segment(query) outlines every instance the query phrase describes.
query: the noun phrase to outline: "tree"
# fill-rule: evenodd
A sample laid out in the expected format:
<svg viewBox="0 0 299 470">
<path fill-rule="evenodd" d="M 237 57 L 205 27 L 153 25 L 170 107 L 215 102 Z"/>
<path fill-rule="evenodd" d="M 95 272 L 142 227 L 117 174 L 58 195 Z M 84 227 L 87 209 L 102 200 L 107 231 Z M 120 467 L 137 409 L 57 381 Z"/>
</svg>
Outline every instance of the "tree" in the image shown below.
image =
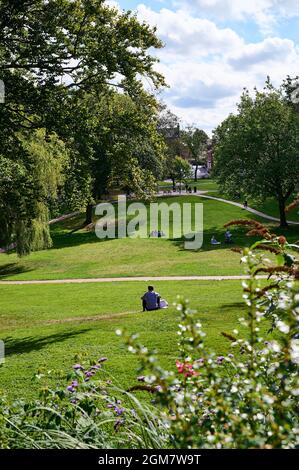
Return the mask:
<svg viewBox="0 0 299 470">
<path fill-rule="evenodd" d="M 162 102 L 160 106 L 158 122 L 158 130 L 164 140 L 166 148 L 165 155 L 163 177 L 171 179 L 173 184 L 173 190 L 175 190 L 175 182 L 177 178 L 176 167 L 175 162 L 176 158 L 182 155 L 185 149 L 184 145 L 181 138 L 180 125 L 180 121 L 178 117 L 168 109 L 166 105 Z"/>
<path fill-rule="evenodd" d="M 282 85 L 282 89 L 283 89 L 285 95 L 285 99 L 288 104 L 294 111 L 298 113 L 299 111 L 299 76 L 292 78 L 289 76 L 287 76 Z"/>
<path fill-rule="evenodd" d="M 118 93 L 111 90 L 108 97 L 105 93 L 99 101 L 90 97 L 92 104 L 90 111 L 89 141 L 92 152 L 89 169 L 91 181 L 91 197 L 86 208 L 86 226 L 92 222 L 92 205 L 113 187 L 129 193 L 133 192 L 137 197 L 146 200 L 152 197 L 156 188 L 156 181 L 163 171 L 163 162 L 165 146 L 162 138 L 157 129 L 157 112 L 158 104 L 154 98 L 146 93 L 140 94 L 139 98 L 134 100 L 127 95 Z"/>
<path fill-rule="evenodd" d="M 61 84 L 69 89 L 76 88 L 87 89 L 96 88 L 100 85 L 109 85 L 129 89 L 134 93 L 136 88 L 131 86 L 134 80 L 140 81 L 138 73 L 148 77 L 158 87 L 163 80 L 162 76 L 153 70 L 153 64 L 158 60 L 147 54 L 149 47 L 160 48 L 162 44 L 155 34 L 155 29 L 138 21 L 136 16 L 130 12 L 120 12 L 108 6 L 104 0 L 53 0 L 49 1 L 43 0 L 0 0 L 0 42 L 1 70 L 29 72 L 31 77 L 40 85 L 54 86 Z M 119 74 L 119 79 L 114 81 L 116 74 Z"/>
<path fill-rule="evenodd" d="M 108 98 L 111 90 L 116 89 L 137 101 L 143 93 L 143 81 L 145 77 L 156 88 L 164 84 L 164 78 L 154 70 L 155 58 L 148 53 L 149 49 L 162 47 L 161 41 L 157 38 L 155 29 L 138 21 L 136 15 L 130 12 L 120 12 L 108 6 L 104 0 L 23 0 L 0 0 L 0 72 L 6 88 L 6 101 L 0 108 L 0 140 L 3 166 L 8 176 L 18 172 L 13 161 L 14 145 L 18 146 L 18 134 L 23 132 L 34 132 L 38 129 L 45 129 L 45 139 L 54 133 L 58 140 L 62 140 L 69 151 L 69 159 L 64 187 L 60 189 L 60 200 L 71 201 L 72 205 L 86 204 L 91 200 L 93 188 L 93 178 L 90 173 L 91 163 L 94 157 L 94 123 L 85 104 L 85 95 L 92 95 L 94 99 L 101 98 L 105 93 Z M 39 182 L 33 183 L 27 167 L 28 152 L 24 153 L 21 148 L 17 158 L 18 169 L 25 187 L 38 188 Z M 34 215 L 27 210 L 22 212 L 22 222 L 19 226 L 18 233 L 24 230 L 24 237 L 27 241 L 20 250 L 23 254 L 37 246 L 24 228 L 31 224 Z M 0 228 L 0 239 L 7 240 L 16 239 L 21 240 L 22 236 L 16 234 L 16 223 Z M 37 194 L 35 190 L 22 194 L 29 206 L 34 207 Z M 20 216 L 17 198 L 11 198 L 9 207 L 16 217 Z M 47 231 L 47 218 L 44 212 L 44 230 Z M 37 172 L 34 177 L 38 179 L 42 175 Z M 49 246 L 46 239 L 44 245 Z"/>
<path fill-rule="evenodd" d="M 159 105 L 159 116 L 157 126 L 160 133 L 161 133 L 167 140 L 169 131 L 179 131 L 180 127 L 180 120 L 167 106 L 164 102 L 160 102 Z"/>
<path fill-rule="evenodd" d="M 45 140 L 46 132 L 43 128 L 37 131 L 27 131 L 11 137 L 12 153 L 8 152 L 7 147 L 5 154 L 0 154 L 0 220 L 1 234 L 0 239 L 1 245 L 8 246 L 15 243 L 17 254 L 22 255 L 27 254 L 31 251 L 51 247 L 48 220 L 48 204 L 49 198 L 56 197 L 58 188 L 63 182 L 63 169 L 68 159 L 68 153 L 63 142 L 59 140 L 55 134 L 49 135 Z"/>
<path fill-rule="evenodd" d="M 208 139 L 208 136 L 203 130 L 192 127 L 187 127 L 182 133 L 182 140 L 187 147 L 190 154 L 195 165 L 195 172 L 194 179 L 196 183 L 197 181 L 198 169 L 199 165 L 205 164 L 205 157 L 204 152 L 205 152 Z"/>
<path fill-rule="evenodd" d="M 246 196 L 256 198 L 275 197 L 279 208 L 281 228 L 287 226 L 285 210 L 286 203 L 298 184 L 299 176 L 299 163 L 298 152 L 299 130 L 298 119 L 295 112 L 287 103 L 282 89 L 275 90 L 268 81 L 263 92 L 255 91 L 254 97 L 250 96 L 248 90 L 243 93 L 236 115 L 231 115 L 216 129 L 215 134 L 216 149 L 215 154 L 215 174 L 222 189 L 229 194 L 241 193 Z"/>
<path fill-rule="evenodd" d="M 192 173 L 192 169 L 189 163 L 184 159 L 178 156 L 172 161 L 172 166 L 170 170 L 174 184 L 174 188 L 175 186 L 175 181 L 179 182 L 181 187 L 182 183 L 186 183 L 191 177 Z"/>
</svg>

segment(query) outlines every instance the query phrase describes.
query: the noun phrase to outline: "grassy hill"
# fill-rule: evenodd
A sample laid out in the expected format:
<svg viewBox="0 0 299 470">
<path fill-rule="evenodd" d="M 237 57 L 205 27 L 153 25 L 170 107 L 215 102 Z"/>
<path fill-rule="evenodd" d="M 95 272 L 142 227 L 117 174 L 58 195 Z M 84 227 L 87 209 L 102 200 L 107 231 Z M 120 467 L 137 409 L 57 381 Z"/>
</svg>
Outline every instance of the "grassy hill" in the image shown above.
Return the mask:
<svg viewBox="0 0 299 470">
<path fill-rule="evenodd" d="M 140 299 L 146 288 L 145 283 L 137 282 L 108 284 L 0 286 L 0 338 L 5 341 L 6 351 L 6 361 L 1 371 L 1 382 L 0 389 L 11 397 L 28 396 L 36 396 L 40 384 L 31 380 L 38 370 L 45 372 L 52 371 L 49 385 L 56 386 L 58 370 L 66 374 L 73 364 L 77 353 L 85 354 L 91 358 L 106 356 L 110 360 L 106 363 L 107 379 L 111 375 L 125 388 L 136 383 L 137 363 L 134 357 L 126 351 L 121 339 L 114 334 L 116 329 L 125 328 L 130 332 L 138 332 L 142 341 L 149 347 L 157 349 L 165 365 L 175 369 L 178 313 L 172 305 L 178 293 L 186 296 L 194 307 L 198 308 L 200 318 L 208 335 L 208 344 L 221 355 L 228 350 L 229 342 L 220 335 L 221 331 L 232 331 L 243 311 L 241 285 L 239 281 L 219 282 L 212 283 L 187 281 L 182 283 L 176 282 L 160 282 L 155 284 L 155 288 L 170 302 L 170 308 L 162 311 L 142 313 Z"/>
<path fill-rule="evenodd" d="M 195 196 L 162 198 L 158 202 L 177 203 L 182 204 L 188 202 L 193 204 L 199 202 L 203 204 L 204 229 L 204 240 L 203 247 L 198 251 L 185 250 L 182 239 L 129 239 L 99 240 L 94 233 L 80 228 L 84 219 L 84 215 L 78 216 L 52 226 L 53 248 L 47 251 L 36 252 L 25 258 L 19 258 L 13 253 L 8 255 L 0 254 L 0 279 L 7 280 L 24 280 L 63 279 L 105 277 L 149 276 L 194 275 L 237 275 L 243 273 L 239 261 L 239 256 L 231 251 L 231 246 L 224 245 L 224 224 L 232 219 L 247 218 L 256 218 L 251 214 L 231 205 L 215 201 L 202 199 Z M 240 246 L 248 245 L 251 241 L 246 237 L 244 228 L 232 229 L 235 245 Z M 299 227 L 291 227 L 288 231 L 288 237 L 292 240 L 297 240 L 299 236 Z M 223 243 L 219 246 L 212 248 L 210 241 L 212 234 Z M 282 232 L 277 228 L 277 234 Z"/>
</svg>

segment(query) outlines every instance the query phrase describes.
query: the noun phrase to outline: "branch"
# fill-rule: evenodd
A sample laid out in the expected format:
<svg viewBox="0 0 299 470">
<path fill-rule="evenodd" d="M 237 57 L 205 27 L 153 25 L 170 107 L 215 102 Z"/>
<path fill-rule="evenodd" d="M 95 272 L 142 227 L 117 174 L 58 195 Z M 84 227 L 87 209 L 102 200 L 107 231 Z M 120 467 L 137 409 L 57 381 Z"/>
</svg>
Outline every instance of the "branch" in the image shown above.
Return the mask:
<svg viewBox="0 0 299 470">
<path fill-rule="evenodd" d="M 295 188 L 294 185 L 292 185 L 289 190 L 290 191 L 287 191 L 285 198 L 286 200 L 290 197 L 293 192 Z"/>
<path fill-rule="evenodd" d="M 33 127 L 37 128 L 42 126 L 39 124 L 35 123 L 29 119 L 29 118 L 25 116 L 19 111 L 15 109 L 10 107 L 10 106 L 6 104 L 5 106 L 6 108 L 7 109 L 13 113 L 17 114 L 19 116 L 23 119 L 31 124 L 31 126 L 30 127 L 22 125 L 19 121 L 18 125 L 19 125 L 22 127 L 28 128 L 28 129 Z"/>
</svg>

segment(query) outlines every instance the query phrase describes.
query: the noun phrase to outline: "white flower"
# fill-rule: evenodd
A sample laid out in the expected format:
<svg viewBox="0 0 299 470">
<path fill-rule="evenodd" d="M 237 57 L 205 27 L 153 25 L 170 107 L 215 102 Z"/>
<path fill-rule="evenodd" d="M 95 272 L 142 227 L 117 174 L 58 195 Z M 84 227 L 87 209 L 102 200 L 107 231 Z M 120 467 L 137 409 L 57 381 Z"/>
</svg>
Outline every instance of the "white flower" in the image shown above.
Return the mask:
<svg viewBox="0 0 299 470">
<path fill-rule="evenodd" d="M 293 339 L 291 342 L 291 348 L 290 353 L 292 362 L 299 364 L 299 339 Z"/>
<path fill-rule="evenodd" d="M 177 393 L 175 399 L 175 400 L 178 406 L 179 405 L 183 405 L 184 401 L 184 394 L 182 393 Z"/>
<path fill-rule="evenodd" d="M 147 376 L 145 379 L 145 383 L 146 381 L 147 383 L 151 384 L 155 382 L 156 382 L 157 378 L 156 376 L 152 375 L 151 376 Z"/>
<path fill-rule="evenodd" d="M 274 399 L 268 395 L 264 395 L 263 398 L 264 402 L 271 405 L 272 404 L 274 403 Z"/>
<path fill-rule="evenodd" d="M 285 322 L 281 321 L 277 321 L 276 325 L 277 327 L 282 333 L 287 334 L 289 333 L 290 329 L 289 324 L 288 326 Z"/>
<path fill-rule="evenodd" d="M 269 342 L 268 346 L 270 350 L 271 349 L 274 352 L 280 352 L 281 349 L 279 344 L 277 343 L 279 342 L 272 340 L 274 341 Z"/>
</svg>

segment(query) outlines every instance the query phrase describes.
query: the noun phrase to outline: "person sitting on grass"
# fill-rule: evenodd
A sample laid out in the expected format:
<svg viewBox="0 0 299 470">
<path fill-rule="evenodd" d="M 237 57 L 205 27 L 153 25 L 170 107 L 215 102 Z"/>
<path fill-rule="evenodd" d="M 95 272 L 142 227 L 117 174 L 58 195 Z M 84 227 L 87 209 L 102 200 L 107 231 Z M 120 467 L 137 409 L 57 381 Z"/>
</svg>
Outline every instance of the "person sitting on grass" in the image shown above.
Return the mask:
<svg viewBox="0 0 299 470">
<path fill-rule="evenodd" d="M 213 235 L 211 239 L 211 244 L 214 245 L 220 245 L 221 243 L 217 241 L 214 235 Z"/>
<path fill-rule="evenodd" d="M 148 286 L 148 290 L 141 298 L 142 302 L 143 312 L 146 311 L 151 311 L 158 310 L 162 308 L 167 308 L 168 304 L 165 300 L 161 299 L 160 294 L 154 291 L 154 287 L 152 286 Z"/>
<path fill-rule="evenodd" d="M 225 243 L 229 244 L 233 243 L 232 235 L 230 231 L 228 229 L 225 233 Z"/>
</svg>

